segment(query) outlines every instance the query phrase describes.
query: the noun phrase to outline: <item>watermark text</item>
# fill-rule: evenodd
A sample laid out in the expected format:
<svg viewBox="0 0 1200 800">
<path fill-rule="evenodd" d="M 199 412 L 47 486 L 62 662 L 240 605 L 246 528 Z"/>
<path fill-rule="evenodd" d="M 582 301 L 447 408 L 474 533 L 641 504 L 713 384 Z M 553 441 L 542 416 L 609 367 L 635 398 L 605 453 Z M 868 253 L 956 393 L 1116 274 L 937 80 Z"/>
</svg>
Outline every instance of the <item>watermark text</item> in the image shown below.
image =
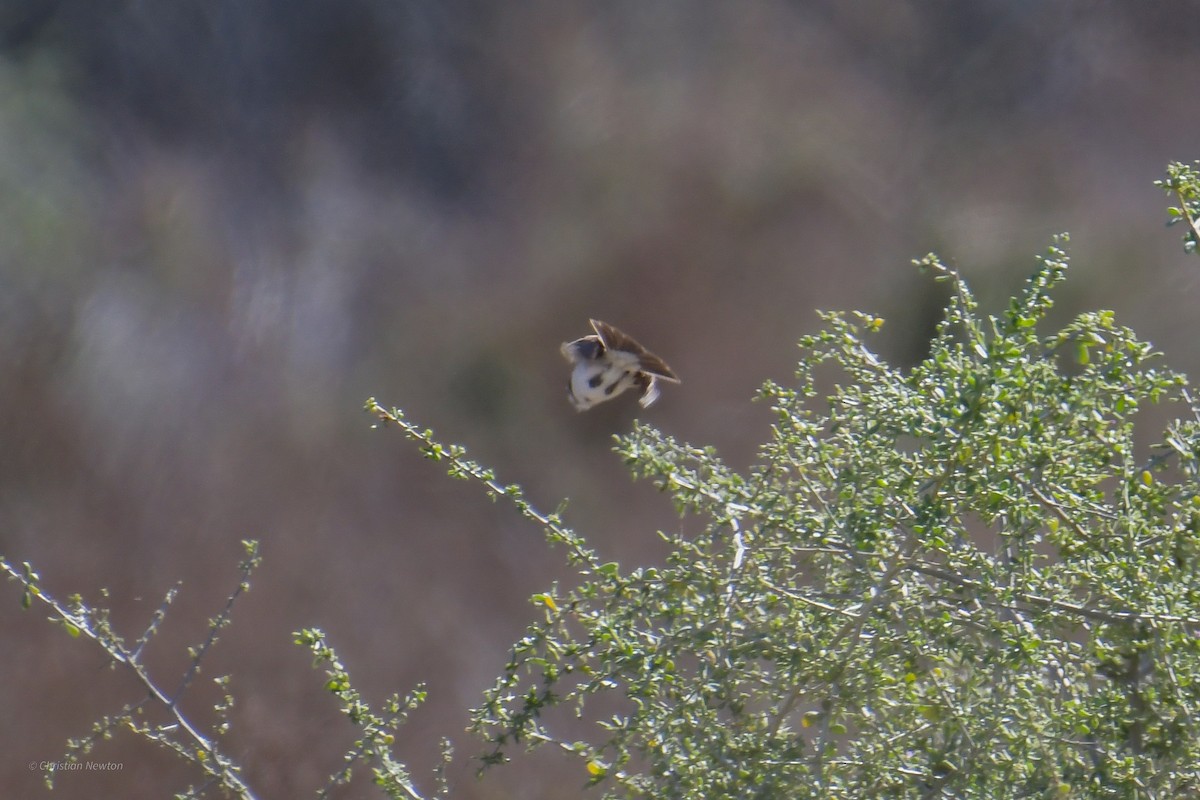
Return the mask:
<svg viewBox="0 0 1200 800">
<path fill-rule="evenodd" d="M 113 772 L 123 770 L 123 763 L 112 761 L 97 761 L 89 760 L 67 761 L 32 760 L 27 764 L 29 771 L 52 772 L 56 773 L 67 772 Z"/>
</svg>

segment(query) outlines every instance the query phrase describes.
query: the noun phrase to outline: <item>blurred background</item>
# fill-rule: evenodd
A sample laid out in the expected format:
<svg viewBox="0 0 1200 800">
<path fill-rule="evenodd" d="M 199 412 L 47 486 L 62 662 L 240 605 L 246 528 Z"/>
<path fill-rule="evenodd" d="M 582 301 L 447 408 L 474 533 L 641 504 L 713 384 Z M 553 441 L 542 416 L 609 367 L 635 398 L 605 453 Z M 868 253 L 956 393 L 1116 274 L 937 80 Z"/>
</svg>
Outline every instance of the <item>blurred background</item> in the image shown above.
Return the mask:
<svg viewBox="0 0 1200 800">
<path fill-rule="evenodd" d="M 999 311 L 1057 232 L 1070 230 L 1074 272 L 1057 294 L 1062 314 L 1109 307 L 1185 372 L 1200 372 L 1194 329 L 1200 264 L 1182 254 L 1179 231 L 1163 229 L 1168 199 L 1152 185 L 1170 160 L 1200 159 L 1200 6 L 1189 2 L 757 2 L 288 0 L 6 0 L 0 21 L 0 553 L 35 564 L 48 591 L 111 605 L 115 626 L 133 640 L 177 580 L 183 586 L 146 658 L 168 689 L 238 580 L 239 539 L 260 538 L 265 562 L 184 706 L 202 722 L 218 696 L 208 679 L 230 672 L 237 704 L 225 744 L 261 797 L 304 797 L 321 786 L 355 736 L 290 634 L 304 626 L 323 627 L 370 702 L 426 681 L 431 695 L 396 745 L 426 791 L 441 736 L 457 744 L 453 797 L 533 799 L 579 795 L 587 775 L 562 753 L 536 753 L 476 781 L 466 719 L 536 611 L 527 597 L 570 575 L 536 529 L 471 485 L 450 481 L 393 430 L 374 430 L 360 406 L 372 394 L 523 486 L 544 511 L 570 497 L 567 518 L 605 558 L 631 568 L 663 557 L 656 531 L 690 526 L 651 485 L 633 482 L 609 448 L 637 416 L 744 469 L 769 431 L 769 409 L 750 400 L 764 379 L 788 380 L 799 336 L 817 329 L 816 309 L 862 309 L 888 318 L 877 349 L 902 367 L 919 360 L 946 296 L 909 261 L 932 250 L 960 268 L 990 311 Z M 13 585 L 0 593 L 0 783 L 11 797 L 41 796 L 41 775 L 28 762 L 58 759 L 67 740 L 142 695 L 92 647 L 22 609 Z M 559 343 L 586 334 L 589 316 L 615 323 L 662 356 L 684 380 L 644 412 L 630 395 L 581 415 L 568 406 Z M 166 796 L 199 779 L 170 754 L 123 734 L 98 746 L 90 758 L 123 763 L 121 772 L 60 774 L 57 797 Z M 361 778 L 343 796 L 374 796 Z"/>
</svg>

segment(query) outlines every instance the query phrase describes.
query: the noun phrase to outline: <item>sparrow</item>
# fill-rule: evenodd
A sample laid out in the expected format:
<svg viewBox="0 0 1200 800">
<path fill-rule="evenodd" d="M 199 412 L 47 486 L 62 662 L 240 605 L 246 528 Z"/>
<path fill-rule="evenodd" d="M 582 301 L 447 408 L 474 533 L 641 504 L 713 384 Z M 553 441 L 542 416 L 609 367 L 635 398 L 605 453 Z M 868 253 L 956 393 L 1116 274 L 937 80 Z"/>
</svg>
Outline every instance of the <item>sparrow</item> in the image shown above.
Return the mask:
<svg viewBox="0 0 1200 800">
<path fill-rule="evenodd" d="M 583 411 L 619 395 L 634 385 L 644 392 L 638 402 L 644 408 L 649 407 L 660 396 L 656 381 L 680 382 L 668 365 L 660 358 L 646 349 L 631 337 L 612 326 L 599 320 L 591 319 L 590 324 L 596 333 L 561 345 L 561 353 L 573 367 L 568 384 L 568 399 L 578 411 Z"/>
</svg>

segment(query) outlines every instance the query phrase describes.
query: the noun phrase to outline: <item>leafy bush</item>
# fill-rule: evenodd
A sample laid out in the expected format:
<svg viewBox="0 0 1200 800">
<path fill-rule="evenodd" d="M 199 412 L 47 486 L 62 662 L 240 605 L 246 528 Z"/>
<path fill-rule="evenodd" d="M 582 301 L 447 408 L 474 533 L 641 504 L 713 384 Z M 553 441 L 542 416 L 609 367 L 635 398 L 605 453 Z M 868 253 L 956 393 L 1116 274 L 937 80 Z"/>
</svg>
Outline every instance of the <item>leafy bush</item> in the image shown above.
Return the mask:
<svg viewBox="0 0 1200 800">
<path fill-rule="evenodd" d="M 912 797 L 1177 796 L 1200 790 L 1200 572 L 1197 418 L 1174 422 L 1151 456 L 1135 454 L 1133 417 L 1145 404 L 1189 399 L 1182 376 L 1155 366 L 1156 353 L 1106 312 L 1088 313 L 1048 336 L 1036 332 L 1066 271 L 1065 254 L 1056 245 L 1003 315 L 982 319 L 963 279 L 932 256 L 920 263 L 955 290 L 928 357 L 908 373 L 884 364 L 865 343 L 882 321 L 866 315 L 826 314 L 824 332 L 803 338 L 796 387 L 765 386 L 777 422 L 756 466 L 743 476 L 725 467 L 712 450 L 685 445 L 640 424 L 616 446 L 636 474 L 653 478 L 683 511 L 705 520 L 696 533 L 664 535 L 672 549 L 664 567 L 630 570 L 588 563 L 579 588 L 540 598 L 546 619 L 532 626 L 474 721 L 494 744 L 487 761 L 500 762 L 517 741 L 555 742 L 581 755 L 593 782 L 611 785 L 613 795 L 682 798 L 864 796 Z M 605 732 L 595 743 L 559 741 L 544 718 L 553 706 L 577 706 L 586 719 L 596 699 L 616 695 L 620 712 L 598 722 Z M 822 399 L 816 373 L 828 361 L 847 378 Z"/>
</svg>

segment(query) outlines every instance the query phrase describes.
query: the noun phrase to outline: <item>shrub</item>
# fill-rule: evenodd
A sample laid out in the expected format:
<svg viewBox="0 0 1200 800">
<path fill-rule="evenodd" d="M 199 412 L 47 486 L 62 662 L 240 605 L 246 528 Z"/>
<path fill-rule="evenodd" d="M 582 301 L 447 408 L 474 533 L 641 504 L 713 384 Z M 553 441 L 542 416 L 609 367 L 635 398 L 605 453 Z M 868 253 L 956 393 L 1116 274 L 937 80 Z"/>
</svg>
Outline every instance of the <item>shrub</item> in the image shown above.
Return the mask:
<svg viewBox="0 0 1200 800">
<path fill-rule="evenodd" d="M 1133 417 L 1147 404 L 1189 399 L 1182 376 L 1155 365 L 1156 353 L 1106 312 L 1086 313 L 1049 335 L 1037 333 L 1068 264 L 1057 243 L 1004 314 L 983 319 L 962 278 L 931 255 L 919 263 L 955 290 L 928 357 L 908 373 L 885 364 L 865 343 L 882 321 L 864 314 L 825 314 L 826 330 L 803 339 L 795 387 L 765 386 L 777 421 L 755 467 L 740 475 L 723 465 L 713 450 L 680 443 L 643 424 L 617 442 L 617 450 L 637 475 L 651 478 L 703 526 L 692 534 L 661 534 L 672 546 L 664 567 L 627 570 L 596 562 L 550 519 L 554 538 L 573 544 L 583 583 L 566 593 L 539 595 L 545 618 L 532 626 L 473 720 L 493 743 L 487 763 L 502 761 L 516 742 L 553 742 L 580 755 L 592 782 L 609 785 L 612 795 L 678 798 L 873 796 L 901 797 L 1178 796 L 1200 790 L 1200 612 L 1200 497 L 1197 493 L 1198 417 L 1173 422 L 1152 455 L 1135 454 Z M 604 731 L 594 742 L 561 741 L 545 718 L 557 706 L 575 707 Z M 816 370 L 829 361 L 844 378 L 826 398 L 818 391 Z M 615 696 L 619 713 L 601 720 L 590 709 L 603 696 Z M 472 474 L 455 450 L 453 470 Z"/>
</svg>

